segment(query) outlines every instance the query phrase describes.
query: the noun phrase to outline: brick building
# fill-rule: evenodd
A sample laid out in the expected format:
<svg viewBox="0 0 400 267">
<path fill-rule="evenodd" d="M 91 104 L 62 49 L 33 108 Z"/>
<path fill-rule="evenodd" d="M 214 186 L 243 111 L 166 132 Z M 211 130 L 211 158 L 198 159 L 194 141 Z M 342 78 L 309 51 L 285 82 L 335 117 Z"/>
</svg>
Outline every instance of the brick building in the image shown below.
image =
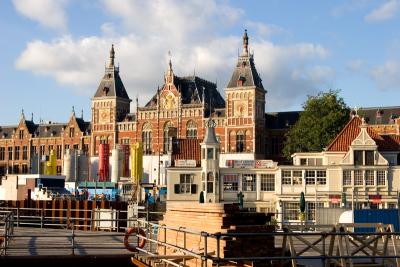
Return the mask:
<svg viewBox="0 0 400 267">
<path fill-rule="evenodd" d="M 216 84 L 196 76 L 180 77 L 175 75 L 170 61 L 164 78 L 165 84 L 156 90 L 154 95 L 145 106 L 139 108 L 137 99 L 135 110 L 130 111 L 130 100 L 119 73 L 119 68 L 114 64 L 115 52 L 112 46 L 108 65 L 91 102 L 91 121 L 87 122 L 76 116 L 74 109 L 67 123 L 34 123 L 33 118 L 27 121 L 23 111 L 18 125 L 0 127 L 0 173 L 37 173 L 40 166 L 40 159 L 54 150 L 57 155 L 57 173 L 65 173 L 64 156 L 72 151 L 87 156 L 86 171 L 79 170 L 79 180 L 96 179 L 99 143 L 108 143 L 112 149 L 138 141 L 143 142 L 145 178 L 149 181 L 165 185 L 165 168 L 171 165 L 173 151 L 186 142 L 182 139 L 203 139 L 206 119 L 212 117 L 216 124 L 216 135 L 221 144 L 220 148 L 221 152 L 220 162 L 223 167 L 227 159 L 268 159 L 280 160 L 284 133 L 297 119 L 300 112 L 265 113 L 266 91 L 263 86 L 262 81 L 256 69 L 253 54 L 249 52 L 247 30 L 243 36 L 243 46 L 223 96 L 218 92 Z"/>
</svg>

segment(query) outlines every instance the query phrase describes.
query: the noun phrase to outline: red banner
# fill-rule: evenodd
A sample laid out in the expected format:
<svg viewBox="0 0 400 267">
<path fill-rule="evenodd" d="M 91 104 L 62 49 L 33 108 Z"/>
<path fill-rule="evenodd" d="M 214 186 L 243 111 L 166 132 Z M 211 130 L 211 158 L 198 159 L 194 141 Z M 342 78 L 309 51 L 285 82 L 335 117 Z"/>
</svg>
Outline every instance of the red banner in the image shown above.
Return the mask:
<svg viewBox="0 0 400 267">
<path fill-rule="evenodd" d="M 329 199 L 332 204 L 339 204 L 341 199 L 341 195 L 329 195 Z"/>
<path fill-rule="evenodd" d="M 380 195 L 370 195 L 368 196 L 372 203 L 375 204 L 380 204 L 382 201 L 382 196 Z"/>
</svg>

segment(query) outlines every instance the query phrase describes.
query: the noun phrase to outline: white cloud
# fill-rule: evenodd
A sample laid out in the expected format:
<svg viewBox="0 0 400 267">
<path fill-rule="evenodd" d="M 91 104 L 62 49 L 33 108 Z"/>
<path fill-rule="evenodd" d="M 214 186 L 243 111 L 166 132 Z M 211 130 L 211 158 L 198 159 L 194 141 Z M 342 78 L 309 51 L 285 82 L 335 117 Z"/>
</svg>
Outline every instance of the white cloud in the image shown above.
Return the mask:
<svg viewBox="0 0 400 267">
<path fill-rule="evenodd" d="M 43 26 L 59 30 L 65 30 L 67 27 L 67 20 L 64 8 L 68 0 L 13 0 L 14 7 L 20 14 L 27 17 L 32 20 L 39 22 Z"/>
<path fill-rule="evenodd" d="M 109 10 L 123 22 L 125 35 L 115 31 L 121 27 L 113 23 L 105 23 L 100 27 L 104 35 L 76 38 L 67 36 L 48 42 L 37 40 L 30 42 L 16 61 L 16 67 L 21 70 L 27 70 L 39 75 L 45 75 L 53 78 L 62 84 L 71 86 L 88 95 L 93 95 L 104 72 L 104 62 L 108 60 L 108 52 L 112 43 L 114 43 L 116 52 L 116 62 L 120 62 L 120 73 L 131 99 L 139 93 L 141 105 L 155 93 L 157 86 L 163 84 L 163 74 L 167 67 L 168 58 L 167 51 L 172 50 L 173 69 L 176 75 L 181 76 L 192 75 L 195 70 L 197 76 L 213 81 L 217 80 L 221 94 L 229 79 L 237 59 L 237 49 L 241 47 L 242 36 L 223 35 L 219 31 L 238 23 L 238 19 L 244 15 L 243 11 L 211 0 L 196 1 L 172 1 L 167 3 L 163 1 L 119 1 L 103 0 L 105 10 Z M 329 66 L 324 66 L 323 62 L 329 55 L 329 51 L 321 45 L 307 42 L 282 46 L 266 40 L 261 36 L 255 36 L 254 32 L 249 31 L 251 46 L 255 52 L 255 62 L 263 80 L 264 87 L 268 90 L 267 103 L 268 110 L 285 109 L 291 105 L 300 104 L 306 94 L 312 94 L 330 86 L 335 75 L 334 71 Z M 260 23 L 254 22 L 261 27 Z"/>
<path fill-rule="evenodd" d="M 374 67 L 370 72 L 371 77 L 377 85 L 379 89 L 383 90 L 392 89 L 399 89 L 400 83 L 400 61 L 388 60 L 383 64 L 379 66 Z"/>
<path fill-rule="evenodd" d="M 360 59 L 354 59 L 347 62 L 346 67 L 349 71 L 354 72 L 358 72 L 365 66 L 366 62 L 364 60 Z"/>
<path fill-rule="evenodd" d="M 390 0 L 388 1 L 372 11 L 368 14 L 365 16 L 365 20 L 371 22 L 376 22 L 388 20 L 393 18 L 400 7 L 400 1 L 398 0 Z"/>
<path fill-rule="evenodd" d="M 268 25 L 264 23 L 255 21 L 247 21 L 246 24 L 246 26 L 250 28 L 255 30 L 255 34 L 260 37 L 269 37 L 276 34 L 284 33 L 285 31 L 282 27 L 272 24 L 268 24 Z"/>
<path fill-rule="evenodd" d="M 342 16 L 347 13 L 356 11 L 361 9 L 365 7 L 371 0 L 348 0 L 344 2 L 344 3 L 334 7 L 331 11 L 331 15 L 335 17 L 339 17 Z"/>
</svg>

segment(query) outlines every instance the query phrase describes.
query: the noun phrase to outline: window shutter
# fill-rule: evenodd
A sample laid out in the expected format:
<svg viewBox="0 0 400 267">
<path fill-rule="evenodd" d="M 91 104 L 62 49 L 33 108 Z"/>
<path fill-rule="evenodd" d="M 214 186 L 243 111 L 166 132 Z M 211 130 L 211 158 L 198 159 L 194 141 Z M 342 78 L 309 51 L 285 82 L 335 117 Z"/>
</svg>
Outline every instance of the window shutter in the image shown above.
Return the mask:
<svg viewBox="0 0 400 267">
<path fill-rule="evenodd" d="M 174 192 L 175 194 L 179 194 L 180 192 L 180 184 L 175 184 L 174 187 Z"/>
<path fill-rule="evenodd" d="M 191 194 L 196 194 L 197 192 L 197 184 L 191 184 Z"/>
</svg>

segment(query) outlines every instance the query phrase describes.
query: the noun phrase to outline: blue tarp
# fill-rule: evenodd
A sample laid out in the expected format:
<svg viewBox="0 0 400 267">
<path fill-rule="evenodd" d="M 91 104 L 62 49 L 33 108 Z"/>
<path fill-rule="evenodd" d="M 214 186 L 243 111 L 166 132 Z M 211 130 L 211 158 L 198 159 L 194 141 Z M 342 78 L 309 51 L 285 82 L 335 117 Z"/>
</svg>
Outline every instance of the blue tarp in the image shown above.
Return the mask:
<svg viewBox="0 0 400 267">
<path fill-rule="evenodd" d="M 399 209 L 363 209 L 361 210 L 354 210 L 354 223 L 375 223 L 392 224 L 394 227 L 394 231 L 399 232 Z M 368 233 L 375 232 L 375 229 L 371 228 L 355 228 L 355 232 L 359 233 L 363 233 L 367 232 Z"/>
</svg>

